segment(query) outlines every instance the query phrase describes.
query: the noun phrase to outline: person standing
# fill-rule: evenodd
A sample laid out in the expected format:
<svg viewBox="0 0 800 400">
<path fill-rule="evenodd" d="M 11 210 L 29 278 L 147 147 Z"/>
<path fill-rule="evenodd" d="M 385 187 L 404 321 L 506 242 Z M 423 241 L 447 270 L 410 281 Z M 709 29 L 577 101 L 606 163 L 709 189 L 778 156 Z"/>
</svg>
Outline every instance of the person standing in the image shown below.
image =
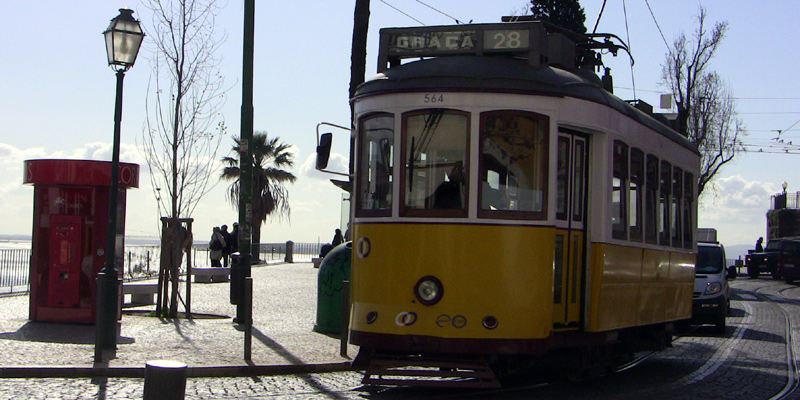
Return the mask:
<svg viewBox="0 0 800 400">
<path fill-rule="evenodd" d="M 340 229 L 336 228 L 338 229 L 335 229 L 335 233 L 331 243 L 332 246 L 335 247 L 340 244 L 344 242 L 343 237 Z"/>
<path fill-rule="evenodd" d="M 224 246 L 222 250 L 222 254 L 223 266 L 227 268 L 229 265 L 229 257 L 232 252 L 232 242 L 231 235 L 228 231 L 227 225 L 222 225 L 220 231 L 220 232 L 223 237 L 225 242 Z"/>
<path fill-rule="evenodd" d="M 212 232 L 211 239 L 209 243 L 209 255 L 211 262 L 211 267 L 222 267 L 221 263 L 222 253 L 225 246 L 225 240 L 223 236 L 220 231 L 220 227 L 214 227 Z"/>
<path fill-rule="evenodd" d="M 759 237 L 755 245 L 755 251 L 758 252 L 763 252 L 763 237 Z"/>
</svg>

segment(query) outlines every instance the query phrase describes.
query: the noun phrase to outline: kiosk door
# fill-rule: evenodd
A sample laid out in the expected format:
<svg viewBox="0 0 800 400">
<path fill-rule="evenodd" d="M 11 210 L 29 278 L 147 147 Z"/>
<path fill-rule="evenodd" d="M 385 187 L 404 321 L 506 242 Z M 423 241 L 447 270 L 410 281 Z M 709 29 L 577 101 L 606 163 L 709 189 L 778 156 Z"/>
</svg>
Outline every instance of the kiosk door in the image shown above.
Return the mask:
<svg viewBox="0 0 800 400">
<path fill-rule="evenodd" d="M 50 232 L 48 272 L 48 305 L 52 307 L 73 307 L 79 305 L 80 297 L 79 289 L 80 285 L 81 239 L 82 224 L 81 217 L 69 215 L 50 215 L 51 228 Z"/>
</svg>

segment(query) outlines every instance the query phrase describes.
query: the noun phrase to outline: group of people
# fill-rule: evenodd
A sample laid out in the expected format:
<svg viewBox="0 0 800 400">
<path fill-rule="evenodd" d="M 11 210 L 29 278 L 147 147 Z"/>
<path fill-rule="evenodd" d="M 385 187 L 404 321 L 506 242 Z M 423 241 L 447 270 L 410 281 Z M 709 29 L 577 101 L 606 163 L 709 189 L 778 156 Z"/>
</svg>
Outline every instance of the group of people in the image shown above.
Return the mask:
<svg viewBox="0 0 800 400">
<path fill-rule="evenodd" d="M 230 255 L 238 251 L 238 223 L 233 223 L 233 230 L 229 233 L 227 224 L 220 227 L 214 227 L 212 233 L 209 245 L 211 264 L 212 267 L 228 267 Z"/>
</svg>

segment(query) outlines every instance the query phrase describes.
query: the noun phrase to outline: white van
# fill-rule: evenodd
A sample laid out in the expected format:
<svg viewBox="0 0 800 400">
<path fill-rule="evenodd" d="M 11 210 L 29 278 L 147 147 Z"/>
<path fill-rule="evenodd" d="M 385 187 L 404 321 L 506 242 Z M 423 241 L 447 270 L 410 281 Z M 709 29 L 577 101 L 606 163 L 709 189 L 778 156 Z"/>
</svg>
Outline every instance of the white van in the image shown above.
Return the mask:
<svg viewBox="0 0 800 400">
<path fill-rule="evenodd" d="M 714 324 L 719 332 L 724 334 L 726 326 L 726 319 L 730 306 L 730 290 L 727 279 L 733 278 L 728 273 L 724 248 L 716 239 L 716 231 L 712 229 L 698 229 L 698 240 L 695 268 L 695 285 L 693 293 L 693 303 L 692 324 Z"/>
</svg>

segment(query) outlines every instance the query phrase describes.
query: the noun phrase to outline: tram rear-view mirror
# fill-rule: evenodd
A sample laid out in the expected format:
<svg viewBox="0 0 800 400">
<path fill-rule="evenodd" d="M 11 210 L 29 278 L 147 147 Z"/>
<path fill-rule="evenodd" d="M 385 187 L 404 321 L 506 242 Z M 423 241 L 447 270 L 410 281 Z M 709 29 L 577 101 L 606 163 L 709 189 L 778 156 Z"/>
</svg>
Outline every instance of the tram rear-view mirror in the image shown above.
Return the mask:
<svg viewBox="0 0 800 400">
<path fill-rule="evenodd" d="M 316 170 L 322 170 L 326 168 L 328 164 L 332 142 L 332 133 L 323 133 L 320 137 L 319 143 L 316 149 L 317 154 L 316 163 Z"/>
</svg>

